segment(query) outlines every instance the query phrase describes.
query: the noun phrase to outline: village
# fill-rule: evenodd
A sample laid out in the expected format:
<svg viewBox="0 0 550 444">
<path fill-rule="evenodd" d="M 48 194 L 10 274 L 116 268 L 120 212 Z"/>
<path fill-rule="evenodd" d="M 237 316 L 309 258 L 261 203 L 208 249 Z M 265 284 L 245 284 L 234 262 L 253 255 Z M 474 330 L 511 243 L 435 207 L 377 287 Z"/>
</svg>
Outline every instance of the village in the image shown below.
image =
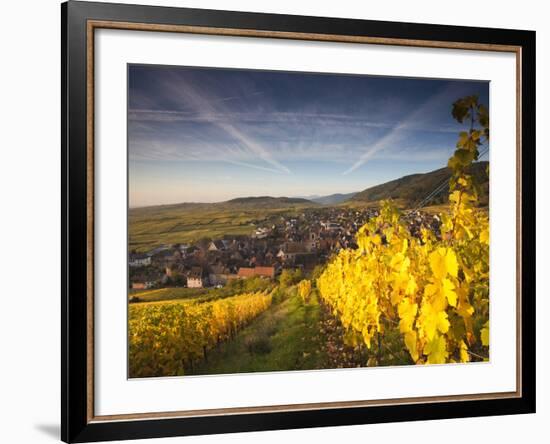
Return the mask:
<svg viewBox="0 0 550 444">
<path fill-rule="evenodd" d="M 232 280 L 259 277 L 273 280 L 285 269 L 300 270 L 305 274 L 310 274 L 316 266 L 325 264 L 329 257 L 343 248 L 357 248 L 354 235 L 370 218 L 378 216 L 378 208 L 355 209 L 343 207 L 322 207 L 318 208 L 307 208 L 297 214 L 283 214 L 271 219 L 266 223 L 251 228 L 251 235 L 227 235 L 220 239 L 202 239 L 192 244 L 181 244 L 161 245 L 145 253 L 129 252 L 129 287 L 134 290 L 169 287 L 186 287 L 190 288 L 223 287 Z M 440 222 L 438 216 L 416 211 L 407 213 L 402 217 L 414 236 L 420 236 L 421 227 L 429 228 L 439 236 Z"/>
</svg>

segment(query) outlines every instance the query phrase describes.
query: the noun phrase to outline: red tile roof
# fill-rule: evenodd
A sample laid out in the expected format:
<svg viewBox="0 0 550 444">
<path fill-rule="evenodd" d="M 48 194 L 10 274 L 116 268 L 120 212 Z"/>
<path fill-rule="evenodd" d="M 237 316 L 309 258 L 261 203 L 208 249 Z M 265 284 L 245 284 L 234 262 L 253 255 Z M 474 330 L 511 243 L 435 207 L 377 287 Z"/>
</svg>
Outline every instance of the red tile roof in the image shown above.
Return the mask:
<svg viewBox="0 0 550 444">
<path fill-rule="evenodd" d="M 274 278 L 275 276 L 275 271 L 274 267 L 264 267 L 258 266 L 254 269 L 255 271 L 255 275 L 263 276 L 265 277 Z"/>
<path fill-rule="evenodd" d="M 238 272 L 238 276 L 241 277 L 251 277 L 255 275 L 254 268 L 251 268 L 241 267 Z"/>
<path fill-rule="evenodd" d="M 274 278 L 275 276 L 275 271 L 274 267 L 263 267 L 259 266 L 254 268 L 245 267 L 241 267 L 238 272 L 238 276 L 246 278 L 256 276 L 261 276 L 265 277 Z"/>
</svg>

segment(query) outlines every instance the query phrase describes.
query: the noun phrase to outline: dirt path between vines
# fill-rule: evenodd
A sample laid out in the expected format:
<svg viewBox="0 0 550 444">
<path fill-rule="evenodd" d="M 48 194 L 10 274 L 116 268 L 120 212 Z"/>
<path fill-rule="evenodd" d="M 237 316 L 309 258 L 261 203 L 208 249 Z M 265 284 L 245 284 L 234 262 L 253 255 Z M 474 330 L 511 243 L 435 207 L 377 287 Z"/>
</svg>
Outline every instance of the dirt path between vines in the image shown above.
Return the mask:
<svg viewBox="0 0 550 444">
<path fill-rule="evenodd" d="M 305 304 L 292 288 L 285 299 L 275 303 L 245 328 L 238 332 L 234 339 L 222 344 L 216 349 L 209 352 L 207 360 L 196 366 L 191 374 L 197 375 L 279 371 L 342 368 L 365 366 L 367 359 L 366 355 L 344 345 L 342 328 L 324 306 L 320 304 L 316 295 L 312 294 L 310 300 Z"/>
</svg>

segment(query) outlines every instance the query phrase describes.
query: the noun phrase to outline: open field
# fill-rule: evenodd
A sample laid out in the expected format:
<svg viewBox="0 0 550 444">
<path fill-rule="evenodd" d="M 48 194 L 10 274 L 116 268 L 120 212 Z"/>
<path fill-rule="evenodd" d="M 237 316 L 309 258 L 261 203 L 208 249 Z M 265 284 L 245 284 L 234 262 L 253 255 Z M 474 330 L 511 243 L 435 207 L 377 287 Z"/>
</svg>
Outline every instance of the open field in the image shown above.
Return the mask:
<svg viewBox="0 0 550 444">
<path fill-rule="evenodd" d="M 129 251 L 145 252 L 164 244 L 192 244 L 204 238 L 215 239 L 220 239 L 226 236 L 251 235 L 258 226 L 265 226 L 280 222 L 280 217 L 291 218 L 312 207 L 262 208 L 233 209 L 227 208 L 220 209 L 217 205 L 211 206 L 205 204 L 187 205 L 181 206 L 151 207 L 146 208 L 130 209 L 129 214 Z M 339 208 L 362 209 L 379 207 L 380 202 L 348 201 L 335 206 L 319 206 L 315 208 Z M 397 200 L 396 204 L 401 208 L 405 208 L 405 203 Z"/>
<path fill-rule="evenodd" d="M 203 238 L 218 239 L 226 235 L 251 235 L 257 226 L 276 219 L 282 215 L 298 214 L 300 207 L 295 207 L 271 209 L 267 208 L 250 208 L 242 209 L 218 208 L 214 205 L 193 205 L 157 207 L 130 209 L 129 214 L 129 249 L 144 252 L 162 244 L 193 243 Z"/>
</svg>

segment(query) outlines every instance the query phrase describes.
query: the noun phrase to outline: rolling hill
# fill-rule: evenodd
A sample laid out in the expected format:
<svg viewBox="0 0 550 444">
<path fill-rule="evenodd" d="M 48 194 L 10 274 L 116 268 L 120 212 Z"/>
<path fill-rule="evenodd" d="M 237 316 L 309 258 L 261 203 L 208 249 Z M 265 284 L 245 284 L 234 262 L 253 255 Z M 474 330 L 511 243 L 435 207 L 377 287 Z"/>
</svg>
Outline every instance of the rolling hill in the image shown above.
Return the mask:
<svg viewBox="0 0 550 444">
<path fill-rule="evenodd" d="M 443 168 L 426 173 L 409 175 L 372 187 L 366 189 L 354 195 L 348 202 L 360 202 L 364 203 L 375 202 L 385 199 L 389 199 L 400 200 L 404 206 L 415 204 L 420 201 L 451 176 L 451 170 L 448 168 Z M 480 161 L 471 165 L 469 173 L 475 177 L 480 187 L 480 205 L 488 205 L 489 185 L 489 181 L 487 171 L 488 161 Z M 448 186 L 431 200 L 429 204 L 439 204 L 447 201 L 448 193 Z"/>
<path fill-rule="evenodd" d="M 276 197 L 260 196 L 262 197 L 244 197 L 216 203 L 185 203 L 134 208 L 130 209 L 128 214 L 129 228 L 129 249 L 140 252 L 147 251 L 162 244 L 187 243 L 192 243 L 202 239 L 219 239 L 226 235 L 250 235 L 257 226 L 264 224 L 271 224 L 283 214 L 290 214 L 297 215 L 306 207 L 318 207 L 319 204 L 300 198 Z"/>
<path fill-rule="evenodd" d="M 181 210 L 192 211 L 199 210 L 197 211 L 232 210 L 245 210 L 250 208 L 271 209 L 278 209 L 311 206 L 316 206 L 317 203 L 307 199 L 301 198 L 278 197 L 264 196 L 253 196 L 249 197 L 242 197 L 236 198 L 226 201 L 210 203 L 192 202 L 185 202 L 174 204 L 164 204 L 151 206 L 130 208 L 130 214 L 137 214 L 170 212 Z"/>
<path fill-rule="evenodd" d="M 341 203 L 348 200 L 352 198 L 356 195 L 356 191 L 352 193 L 347 193 L 345 194 L 341 193 L 337 193 L 325 196 L 319 196 L 305 197 L 308 199 L 316 203 L 323 205 L 333 205 Z"/>
<path fill-rule="evenodd" d="M 300 207 L 307 206 L 315 206 L 316 202 L 302 198 L 277 197 L 265 196 L 260 196 L 256 197 L 244 197 L 232 199 L 228 201 L 212 204 L 213 205 L 225 208 L 235 207 L 244 208 L 264 208 L 268 209 Z"/>
</svg>

